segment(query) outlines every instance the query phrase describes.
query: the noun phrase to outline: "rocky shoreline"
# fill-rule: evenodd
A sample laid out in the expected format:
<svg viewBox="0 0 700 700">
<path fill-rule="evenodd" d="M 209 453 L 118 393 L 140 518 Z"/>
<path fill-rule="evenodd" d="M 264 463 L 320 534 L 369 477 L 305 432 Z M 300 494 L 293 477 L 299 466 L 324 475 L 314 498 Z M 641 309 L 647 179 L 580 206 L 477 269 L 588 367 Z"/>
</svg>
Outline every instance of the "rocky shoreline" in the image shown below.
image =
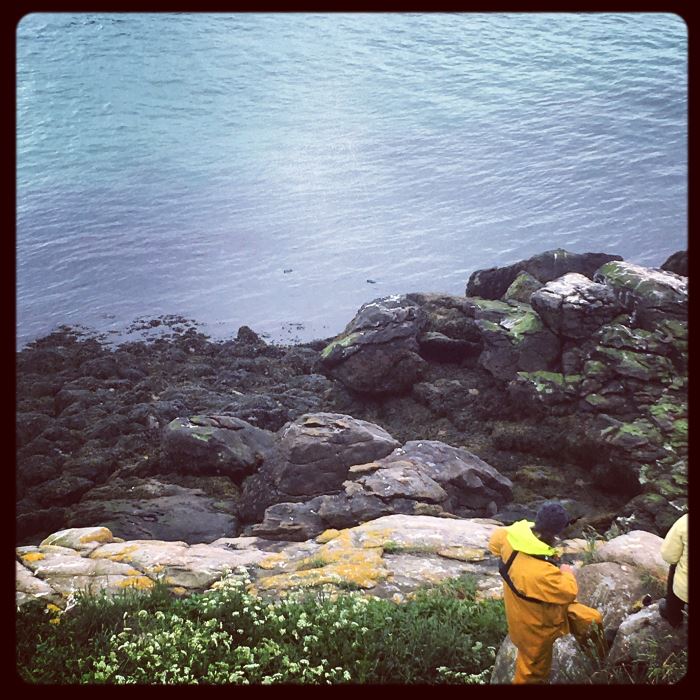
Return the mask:
<svg viewBox="0 0 700 700">
<path fill-rule="evenodd" d="M 659 268 L 643 268 L 606 254 L 573 254 L 557 249 L 505 268 L 477 271 L 470 277 L 464 297 L 418 293 L 382 298 L 363 305 L 340 336 L 302 345 L 272 346 L 244 326 L 233 340 L 214 343 L 183 318 L 156 319 L 143 325 L 161 336 L 112 346 L 67 327 L 33 343 L 17 354 L 16 597 L 18 608 L 38 599 L 48 610 L 69 612 L 75 590 L 114 593 L 129 588 L 148 590 L 161 581 L 176 595 L 217 588 L 227 577 L 244 575 L 257 595 L 277 597 L 299 588 L 353 589 L 401 603 L 421 587 L 467 573 L 475 576 L 481 597 L 500 597 L 503 586 L 486 544 L 493 528 L 534 514 L 544 499 L 561 499 L 571 517 L 562 548 L 579 568 L 579 600 L 602 610 L 606 632 L 615 636 L 607 667 L 634 664 L 640 653 L 682 654 L 688 642 L 686 629 L 674 630 L 641 598 L 663 596 L 666 565 L 660 557 L 661 536 L 687 507 L 687 257 L 678 252 Z M 594 672 L 569 634 L 556 642 L 551 683 L 571 683 L 572 673 L 589 682 Z M 497 654 L 491 683 L 508 683 L 512 675 L 515 650 L 507 637 Z"/>
<path fill-rule="evenodd" d="M 571 536 L 589 526 L 599 531 L 636 528 L 662 534 L 687 506 L 687 276 L 687 258 L 677 253 L 659 268 L 642 268 L 610 255 L 555 250 L 504 268 L 477 271 L 469 278 L 465 297 L 419 293 L 383 298 L 364 305 L 339 337 L 293 346 L 270 345 L 245 326 L 232 341 L 213 342 L 184 319 L 156 319 L 143 325 L 168 331 L 156 339 L 123 343 L 115 348 L 67 327 L 33 343 L 17 354 L 17 544 L 33 544 L 62 528 L 104 526 L 121 538 L 179 540 L 193 544 L 247 533 L 279 539 L 305 540 L 328 528 L 347 527 L 392 513 L 495 518 L 505 523 L 532 514 L 544 498 L 563 498 L 572 516 Z"/>
</svg>

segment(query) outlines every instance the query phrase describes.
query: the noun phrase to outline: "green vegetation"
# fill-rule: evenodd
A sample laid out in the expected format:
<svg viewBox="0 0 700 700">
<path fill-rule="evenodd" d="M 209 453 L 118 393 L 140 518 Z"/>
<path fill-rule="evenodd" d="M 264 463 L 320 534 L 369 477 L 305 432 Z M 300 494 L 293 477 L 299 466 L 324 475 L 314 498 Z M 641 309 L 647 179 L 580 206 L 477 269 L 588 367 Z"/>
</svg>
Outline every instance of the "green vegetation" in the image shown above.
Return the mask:
<svg viewBox="0 0 700 700">
<path fill-rule="evenodd" d="M 293 595 L 274 602 L 247 593 L 245 579 L 228 577 L 216 589 L 182 598 L 173 597 L 160 583 L 147 593 L 128 591 L 113 597 L 77 595 L 63 614 L 38 602 L 23 607 L 17 614 L 17 665 L 20 676 L 29 683 L 261 684 L 285 683 L 488 683 L 497 648 L 507 632 L 501 600 L 476 601 L 476 581 L 470 577 L 459 577 L 431 589 L 420 590 L 403 605 L 351 592 L 318 592 Z"/>
</svg>

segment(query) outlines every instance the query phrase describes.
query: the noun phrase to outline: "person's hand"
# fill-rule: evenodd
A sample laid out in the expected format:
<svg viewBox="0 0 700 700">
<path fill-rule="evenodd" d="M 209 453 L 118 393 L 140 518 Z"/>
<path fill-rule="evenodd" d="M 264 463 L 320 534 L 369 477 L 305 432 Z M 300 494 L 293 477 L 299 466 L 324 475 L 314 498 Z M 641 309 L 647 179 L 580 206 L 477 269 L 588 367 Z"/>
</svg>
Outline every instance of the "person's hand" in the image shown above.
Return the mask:
<svg viewBox="0 0 700 700">
<path fill-rule="evenodd" d="M 564 573 L 570 573 L 571 575 L 575 575 L 575 568 L 568 564 L 561 564 L 560 566 L 560 570 Z"/>
</svg>

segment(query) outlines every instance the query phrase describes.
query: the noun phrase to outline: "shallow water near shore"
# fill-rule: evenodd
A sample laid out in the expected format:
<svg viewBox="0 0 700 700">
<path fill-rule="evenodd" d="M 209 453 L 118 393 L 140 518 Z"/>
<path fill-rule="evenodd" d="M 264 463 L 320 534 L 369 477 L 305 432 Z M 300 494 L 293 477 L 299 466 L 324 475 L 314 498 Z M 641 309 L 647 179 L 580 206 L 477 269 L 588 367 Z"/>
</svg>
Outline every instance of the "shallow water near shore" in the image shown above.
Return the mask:
<svg viewBox="0 0 700 700">
<path fill-rule="evenodd" d="M 687 244 L 687 31 L 682 19 L 672 14 L 136 14 L 35 14 L 24 17 L 17 30 L 17 347 L 63 324 L 79 324 L 119 337 L 135 318 L 174 314 L 196 319 L 211 337 L 231 337 L 242 324 L 279 342 L 305 341 L 338 334 L 363 302 L 391 294 L 425 290 L 463 295 L 468 275 L 476 269 L 508 264 L 551 248 L 615 253 L 634 263 L 656 267 Z"/>
</svg>

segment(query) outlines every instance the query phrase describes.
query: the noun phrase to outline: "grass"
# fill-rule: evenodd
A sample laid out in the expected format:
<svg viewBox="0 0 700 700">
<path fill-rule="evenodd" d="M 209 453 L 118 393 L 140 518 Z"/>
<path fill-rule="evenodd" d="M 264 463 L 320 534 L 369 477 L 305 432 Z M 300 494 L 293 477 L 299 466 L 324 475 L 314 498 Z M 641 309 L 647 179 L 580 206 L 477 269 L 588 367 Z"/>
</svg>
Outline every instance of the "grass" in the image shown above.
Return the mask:
<svg viewBox="0 0 700 700">
<path fill-rule="evenodd" d="M 37 602 L 26 606 L 17 612 L 17 666 L 20 677 L 30 683 L 266 684 L 281 683 L 488 683 L 497 648 L 507 632 L 501 600 L 476 601 L 476 581 L 467 575 L 418 592 L 407 602 L 400 604 L 365 596 L 356 592 L 319 591 L 290 596 L 273 602 L 247 593 L 245 579 L 228 577 L 218 589 L 176 599 L 160 584 L 147 593 L 128 591 L 113 597 L 78 595 L 70 609 L 60 615 Z"/>
</svg>

